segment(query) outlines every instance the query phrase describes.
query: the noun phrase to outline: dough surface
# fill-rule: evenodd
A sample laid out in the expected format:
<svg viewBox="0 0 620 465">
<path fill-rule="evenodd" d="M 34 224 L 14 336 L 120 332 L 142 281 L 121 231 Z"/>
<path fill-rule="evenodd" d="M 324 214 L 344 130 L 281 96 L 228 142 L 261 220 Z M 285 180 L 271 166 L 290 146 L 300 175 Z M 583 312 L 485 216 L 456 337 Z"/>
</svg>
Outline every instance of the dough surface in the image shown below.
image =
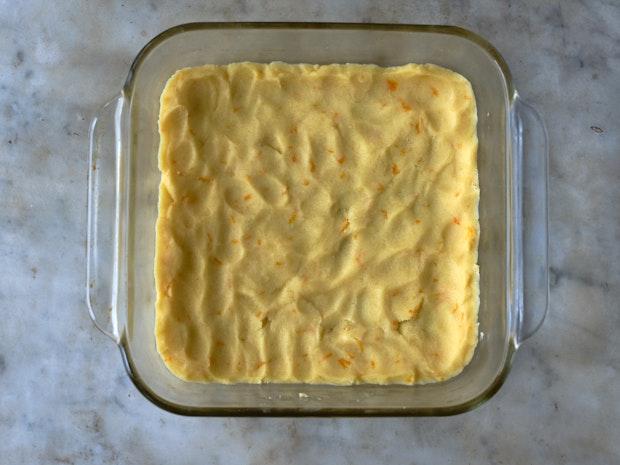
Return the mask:
<svg viewBox="0 0 620 465">
<path fill-rule="evenodd" d="M 342 384 L 363 383 L 424 383 L 445 380 L 459 373 L 470 360 L 476 345 L 479 284 L 477 261 L 479 196 L 476 163 L 477 144 L 475 99 L 470 83 L 458 73 L 433 65 L 409 65 L 387 68 L 370 65 L 304 65 L 239 63 L 188 68 L 177 71 L 167 83 L 161 97 L 159 166 L 161 173 L 156 249 L 156 345 L 167 367 L 179 378 L 192 381 L 229 383 L 290 382 Z"/>
</svg>

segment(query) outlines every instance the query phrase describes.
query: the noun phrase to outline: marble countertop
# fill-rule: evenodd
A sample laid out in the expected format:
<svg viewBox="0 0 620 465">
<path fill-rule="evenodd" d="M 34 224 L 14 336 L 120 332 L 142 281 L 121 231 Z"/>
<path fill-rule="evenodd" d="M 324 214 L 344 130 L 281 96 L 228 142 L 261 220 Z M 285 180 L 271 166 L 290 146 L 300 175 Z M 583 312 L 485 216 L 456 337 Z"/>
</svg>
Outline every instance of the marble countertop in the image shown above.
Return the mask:
<svg viewBox="0 0 620 465">
<path fill-rule="evenodd" d="M 620 463 L 620 362 L 618 346 L 620 283 L 620 4 L 612 1 L 438 1 L 434 2 L 322 0 L 304 3 L 288 0 L 216 2 L 158 1 L 68 1 L 56 3 L 52 12 L 48 2 L 33 0 L 18 7 L 0 1 L 0 271 L 0 461 L 4 464 L 159 464 L 313 463 L 348 464 L 400 463 L 415 464 Z M 201 20 L 294 20 L 435 23 L 461 25 L 487 37 L 507 59 L 521 94 L 540 108 L 547 122 L 550 139 L 551 308 L 543 328 L 520 348 L 506 384 L 492 400 L 470 413 L 448 418 L 318 419 L 183 418 L 159 410 L 140 395 L 129 381 L 114 343 L 93 328 L 84 302 L 87 131 L 94 110 L 120 89 L 135 53 L 155 34 L 175 24 Z"/>
</svg>

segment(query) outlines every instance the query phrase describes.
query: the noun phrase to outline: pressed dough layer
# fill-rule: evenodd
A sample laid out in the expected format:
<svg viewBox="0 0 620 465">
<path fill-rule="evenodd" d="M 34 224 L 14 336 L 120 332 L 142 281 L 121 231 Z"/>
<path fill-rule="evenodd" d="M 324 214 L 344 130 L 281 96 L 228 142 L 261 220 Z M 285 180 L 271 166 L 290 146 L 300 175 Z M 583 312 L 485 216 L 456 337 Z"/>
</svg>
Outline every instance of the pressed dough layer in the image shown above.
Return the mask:
<svg viewBox="0 0 620 465">
<path fill-rule="evenodd" d="M 414 65 L 386 68 L 369 65 L 303 65 L 242 63 L 223 66 L 210 65 L 179 70 L 169 79 L 161 96 L 159 167 L 161 171 L 155 271 L 157 293 L 156 314 L 156 346 L 168 368 L 181 379 L 204 382 L 413 383 L 440 381 L 458 374 L 470 360 L 476 344 L 479 283 L 477 262 L 478 226 L 477 137 L 475 100 L 470 83 L 458 73 L 433 65 Z"/>
</svg>

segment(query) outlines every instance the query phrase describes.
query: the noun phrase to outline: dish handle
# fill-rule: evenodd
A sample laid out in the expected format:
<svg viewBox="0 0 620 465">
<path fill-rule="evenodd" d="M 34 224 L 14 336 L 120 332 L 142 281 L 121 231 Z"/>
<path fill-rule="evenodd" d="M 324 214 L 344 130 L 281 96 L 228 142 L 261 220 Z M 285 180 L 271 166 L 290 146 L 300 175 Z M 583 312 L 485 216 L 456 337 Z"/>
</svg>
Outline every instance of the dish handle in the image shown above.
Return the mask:
<svg viewBox="0 0 620 465">
<path fill-rule="evenodd" d="M 516 344 L 520 344 L 532 336 L 541 326 L 547 314 L 549 298 L 548 255 L 548 139 L 545 125 L 540 113 L 532 106 L 516 95 L 512 108 L 511 128 L 512 134 L 514 171 L 515 175 L 513 206 L 516 215 L 514 229 L 515 289 L 514 301 L 516 309 Z"/>
<path fill-rule="evenodd" d="M 119 337 L 118 326 L 116 317 L 118 245 L 119 178 L 120 144 L 120 119 L 123 103 L 123 97 L 119 95 L 106 103 L 97 111 L 90 125 L 89 135 L 87 211 L 86 278 L 86 300 L 91 319 L 99 330 L 118 343 Z"/>
</svg>

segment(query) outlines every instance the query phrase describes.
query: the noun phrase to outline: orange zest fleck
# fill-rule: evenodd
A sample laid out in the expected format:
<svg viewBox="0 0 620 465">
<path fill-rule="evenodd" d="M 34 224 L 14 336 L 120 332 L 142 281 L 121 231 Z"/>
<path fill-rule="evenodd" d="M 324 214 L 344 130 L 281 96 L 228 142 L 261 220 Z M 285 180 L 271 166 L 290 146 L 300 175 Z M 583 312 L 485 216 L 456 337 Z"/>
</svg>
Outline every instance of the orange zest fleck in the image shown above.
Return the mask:
<svg viewBox="0 0 620 465">
<path fill-rule="evenodd" d="M 381 193 L 385 191 L 385 187 L 384 184 L 379 182 L 377 186 L 377 191 Z"/>
<path fill-rule="evenodd" d="M 332 357 L 334 353 L 330 352 L 328 353 L 323 356 L 323 360 L 326 360 Z"/>
<path fill-rule="evenodd" d="M 374 368 L 372 369 L 376 368 L 376 362 L 373 360 L 371 360 L 370 363 L 371 368 Z"/>
<path fill-rule="evenodd" d="M 394 175 L 398 175 L 400 173 L 400 169 L 397 164 L 393 163 L 391 169 L 392 174 Z"/>
<path fill-rule="evenodd" d="M 275 264 L 277 266 L 282 266 L 283 264 L 283 262 L 281 261 L 276 261 Z"/>
<path fill-rule="evenodd" d="M 421 132 L 421 126 L 420 121 L 417 121 L 415 124 L 415 129 L 417 134 L 420 134 Z"/>
<path fill-rule="evenodd" d="M 342 233 L 346 231 L 349 227 L 350 226 L 350 222 L 348 218 L 345 218 L 342 224 L 341 223 L 340 232 Z"/>
<path fill-rule="evenodd" d="M 294 127 L 291 127 L 290 132 L 292 134 L 296 134 L 298 131 L 296 126 L 292 126 Z"/>
<path fill-rule="evenodd" d="M 387 86 L 390 92 L 392 92 L 396 91 L 398 87 L 398 83 L 396 81 L 389 79 L 386 81 L 387 85 Z"/>
<path fill-rule="evenodd" d="M 351 361 L 343 358 L 339 359 L 338 358 L 338 362 L 343 368 L 347 368 L 351 365 Z"/>
<path fill-rule="evenodd" d="M 214 256 L 212 257 L 212 261 L 216 264 L 220 266 L 223 265 L 223 262 L 218 258 Z"/>
<path fill-rule="evenodd" d="M 421 222 L 421 220 L 419 219 L 415 219 L 415 223 L 418 224 L 422 223 Z"/>
<path fill-rule="evenodd" d="M 452 220 L 454 224 L 459 225 L 461 224 L 459 218 L 455 217 L 453 217 L 453 220 Z"/>
<path fill-rule="evenodd" d="M 251 195 L 253 194 L 247 194 L 242 198 L 246 201 L 247 201 L 251 200 L 253 196 Z"/>
<path fill-rule="evenodd" d="M 315 172 L 316 168 L 316 164 L 315 164 L 314 160 L 310 160 L 309 162 L 309 166 L 310 172 Z"/>
<path fill-rule="evenodd" d="M 342 156 L 337 160 L 339 164 L 344 164 L 346 161 L 346 156 L 342 155 L 344 156 Z"/>
<path fill-rule="evenodd" d="M 304 186 L 308 186 L 310 183 L 311 182 L 307 179 L 304 179 L 302 182 L 302 183 Z"/>
<path fill-rule="evenodd" d="M 392 328 L 394 331 L 398 331 L 400 327 L 400 322 L 398 320 L 394 320 L 391 322 Z"/>
<path fill-rule="evenodd" d="M 401 99 L 400 102 L 402 109 L 406 112 L 408 112 L 412 111 L 412 108 L 410 104 L 405 101 Z"/>
<path fill-rule="evenodd" d="M 291 161 L 294 163 L 297 163 L 298 159 L 297 155 L 295 154 L 294 153 L 291 157 Z"/>
<path fill-rule="evenodd" d="M 363 253 L 361 252 L 356 255 L 355 260 L 358 265 L 361 266 L 363 265 Z"/>
<path fill-rule="evenodd" d="M 435 97 L 439 95 L 439 92 L 435 87 L 431 86 L 431 91 L 433 96 L 435 96 Z"/>
</svg>

